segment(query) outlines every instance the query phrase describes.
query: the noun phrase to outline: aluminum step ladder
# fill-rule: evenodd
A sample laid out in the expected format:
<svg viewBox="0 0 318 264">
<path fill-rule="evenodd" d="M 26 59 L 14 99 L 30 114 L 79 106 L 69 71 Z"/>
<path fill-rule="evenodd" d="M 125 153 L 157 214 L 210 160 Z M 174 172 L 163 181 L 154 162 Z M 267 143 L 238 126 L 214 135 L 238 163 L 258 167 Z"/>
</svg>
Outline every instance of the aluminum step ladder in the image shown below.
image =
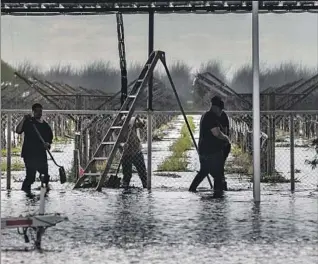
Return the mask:
<svg viewBox="0 0 318 264">
<path fill-rule="evenodd" d="M 80 188 L 84 182 L 90 179 L 99 180 L 96 189 L 97 191 L 101 191 L 104 184 L 108 177 L 109 173 L 115 173 L 120 164 L 115 165 L 115 168 L 111 167 L 114 159 L 117 153 L 123 135 L 127 130 L 130 120 L 132 117 L 136 106 L 136 102 L 140 97 L 144 88 L 148 83 L 150 77 L 159 59 L 162 61 L 165 59 L 165 53 L 161 51 L 153 51 L 150 55 L 137 80 L 120 109 L 117 115 L 114 119 L 102 141 L 93 155 L 92 159 L 88 163 L 84 171 L 83 176 L 78 179 L 74 187 L 74 188 Z M 94 172 L 93 166 L 100 161 L 103 162 L 101 172 Z M 105 156 L 103 153 L 104 147 L 111 147 L 109 154 Z M 118 135 L 116 140 L 112 140 L 112 136 L 114 132 Z"/>
</svg>

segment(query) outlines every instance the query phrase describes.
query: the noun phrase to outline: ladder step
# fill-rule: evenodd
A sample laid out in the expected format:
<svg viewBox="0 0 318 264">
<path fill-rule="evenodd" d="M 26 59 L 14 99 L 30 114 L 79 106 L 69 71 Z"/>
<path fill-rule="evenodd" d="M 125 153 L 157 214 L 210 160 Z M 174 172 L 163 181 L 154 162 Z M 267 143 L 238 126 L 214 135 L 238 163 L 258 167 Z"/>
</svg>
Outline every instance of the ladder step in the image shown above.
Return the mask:
<svg viewBox="0 0 318 264">
<path fill-rule="evenodd" d="M 93 160 L 106 160 L 109 158 L 107 157 L 93 157 Z"/>
<path fill-rule="evenodd" d="M 130 112 L 126 110 L 123 111 L 120 111 L 121 114 L 128 114 Z"/>
<path fill-rule="evenodd" d="M 85 172 L 83 176 L 93 176 L 98 177 L 96 176 L 101 176 L 101 173 L 97 173 L 87 172 L 86 174 Z"/>
<path fill-rule="evenodd" d="M 111 142 L 102 142 L 102 145 L 113 145 L 117 142 L 113 141 Z"/>
<path fill-rule="evenodd" d="M 121 126 L 114 126 L 110 127 L 110 129 L 121 129 L 123 127 Z"/>
<path fill-rule="evenodd" d="M 136 98 L 138 96 L 136 95 L 129 95 L 128 98 Z"/>
</svg>

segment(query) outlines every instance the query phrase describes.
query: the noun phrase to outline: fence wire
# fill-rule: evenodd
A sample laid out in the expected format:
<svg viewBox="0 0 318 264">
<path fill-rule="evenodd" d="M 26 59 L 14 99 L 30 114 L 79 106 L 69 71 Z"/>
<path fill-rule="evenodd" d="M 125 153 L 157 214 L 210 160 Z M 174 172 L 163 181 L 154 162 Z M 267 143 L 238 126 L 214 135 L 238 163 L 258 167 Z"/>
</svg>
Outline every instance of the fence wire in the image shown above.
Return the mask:
<svg viewBox="0 0 318 264">
<path fill-rule="evenodd" d="M 295 177 L 295 190 L 308 190 L 317 189 L 318 183 L 317 169 L 313 169 L 309 163 L 317 154 L 317 150 L 312 144 L 313 139 L 318 137 L 318 113 L 301 113 L 297 112 L 283 113 L 261 113 L 261 189 L 289 190 L 291 185 L 291 177 Z M 188 189 L 200 166 L 198 156 L 181 112 L 153 112 L 152 116 L 151 163 L 152 188 Z M 80 167 L 85 168 L 101 143 L 109 127 L 116 115 L 115 112 L 55 111 L 44 112 L 44 118 L 50 125 L 53 131 L 54 137 L 52 152 L 57 162 L 65 167 L 70 181 L 75 180 L 79 167 L 74 168 L 74 148 L 78 150 Z M 148 165 L 147 112 L 137 112 L 133 117 L 128 130 L 120 139 L 121 144 L 113 163 L 111 175 L 117 175 L 120 179 L 117 185 L 146 187 Z M 251 112 L 229 112 L 230 124 L 230 134 L 232 149 L 225 166 L 225 173 L 229 190 L 245 190 L 252 189 L 252 156 L 253 152 L 252 141 L 252 124 L 253 120 Z M 3 172 L 7 170 L 7 152 L 9 150 L 11 163 L 9 167 L 13 182 L 21 182 L 25 175 L 23 161 L 20 156 L 23 139 L 23 135 L 17 135 L 14 131 L 17 125 L 27 111 L 15 111 L 3 110 L 1 118 L 2 126 L 2 136 L 1 140 L 3 160 L 1 166 Z M 189 124 L 196 140 L 199 136 L 199 124 L 202 112 L 187 114 Z M 49 158 L 49 172 L 53 181 L 58 179 L 58 170 Z M 102 173 L 105 167 L 106 161 L 98 161 L 94 167 L 94 171 Z M 105 146 L 99 156 L 106 156 L 111 152 L 111 147 Z M 294 172 L 291 171 L 291 153 L 294 153 Z M 208 180 L 201 183 L 201 188 L 209 188 Z M 111 139 L 115 141 L 119 135 L 113 134 Z M 294 131 L 290 130 L 293 121 Z"/>
</svg>

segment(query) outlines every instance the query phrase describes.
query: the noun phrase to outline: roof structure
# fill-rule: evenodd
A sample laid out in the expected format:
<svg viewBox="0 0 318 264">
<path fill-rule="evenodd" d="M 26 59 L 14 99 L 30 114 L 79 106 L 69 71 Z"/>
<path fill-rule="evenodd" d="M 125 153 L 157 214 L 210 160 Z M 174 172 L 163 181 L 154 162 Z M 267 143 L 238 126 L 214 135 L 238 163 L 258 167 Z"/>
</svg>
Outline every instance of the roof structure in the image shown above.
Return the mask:
<svg viewBox="0 0 318 264">
<path fill-rule="evenodd" d="M 116 12 L 127 13 L 147 13 L 151 12 L 170 13 L 196 13 L 200 14 L 209 13 L 216 13 L 220 14 L 229 13 L 248 13 L 252 11 L 252 1 L 116 1 L 110 0 L 88 1 L 81 0 L 77 1 L 64 0 L 54 1 L 47 0 L 45 1 L 37 1 L 35 0 L 27 1 L 6 0 L 1 2 L 1 10 L 3 15 L 53 15 L 64 14 L 83 15 L 106 14 L 112 14 Z M 259 1 L 259 12 L 264 13 L 309 12 L 318 12 L 318 1 Z"/>
</svg>

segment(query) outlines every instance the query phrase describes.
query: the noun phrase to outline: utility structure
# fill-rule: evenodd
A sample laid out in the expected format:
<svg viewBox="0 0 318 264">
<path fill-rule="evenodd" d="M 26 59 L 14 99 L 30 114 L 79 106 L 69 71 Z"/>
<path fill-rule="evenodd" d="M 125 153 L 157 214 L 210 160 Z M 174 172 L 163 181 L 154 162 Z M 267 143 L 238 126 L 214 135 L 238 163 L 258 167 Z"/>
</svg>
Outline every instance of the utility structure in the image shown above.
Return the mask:
<svg viewBox="0 0 318 264">
<path fill-rule="evenodd" d="M 153 51 L 154 36 L 153 31 L 154 13 L 190 13 L 209 14 L 242 13 L 252 13 L 252 21 L 253 77 L 253 126 L 254 140 L 253 145 L 254 167 L 254 180 L 253 184 L 254 190 L 254 201 L 260 201 L 260 166 L 259 162 L 260 156 L 260 145 L 258 139 L 260 130 L 259 97 L 259 36 L 258 13 L 275 13 L 280 14 L 285 13 L 318 12 L 318 1 L 166 1 L 162 2 L 148 1 L 125 1 L 125 2 L 113 0 L 92 1 L 56 1 L 48 0 L 44 2 L 35 0 L 27 1 L 11 0 L 1 2 L 1 9 L 2 15 L 32 15 L 36 16 L 65 14 L 72 15 L 90 15 L 122 13 L 149 13 L 149 53 Z M 149 104 L 148 103 L 149 118 L 152 109 L 151 102 L 152 98 L 151 89 L 149 89 L 150 93 L 148 96 Z M 151 164 L 151 143 L 148 146 L 148 164 Z M 148 126 L 151 125 L 151 117 L 148 120 Z M 150 77 L 149 86 L 153 85 Z M 148 135 L 152 134 L 149 128 L 148 130 Z"/>
</svg>

